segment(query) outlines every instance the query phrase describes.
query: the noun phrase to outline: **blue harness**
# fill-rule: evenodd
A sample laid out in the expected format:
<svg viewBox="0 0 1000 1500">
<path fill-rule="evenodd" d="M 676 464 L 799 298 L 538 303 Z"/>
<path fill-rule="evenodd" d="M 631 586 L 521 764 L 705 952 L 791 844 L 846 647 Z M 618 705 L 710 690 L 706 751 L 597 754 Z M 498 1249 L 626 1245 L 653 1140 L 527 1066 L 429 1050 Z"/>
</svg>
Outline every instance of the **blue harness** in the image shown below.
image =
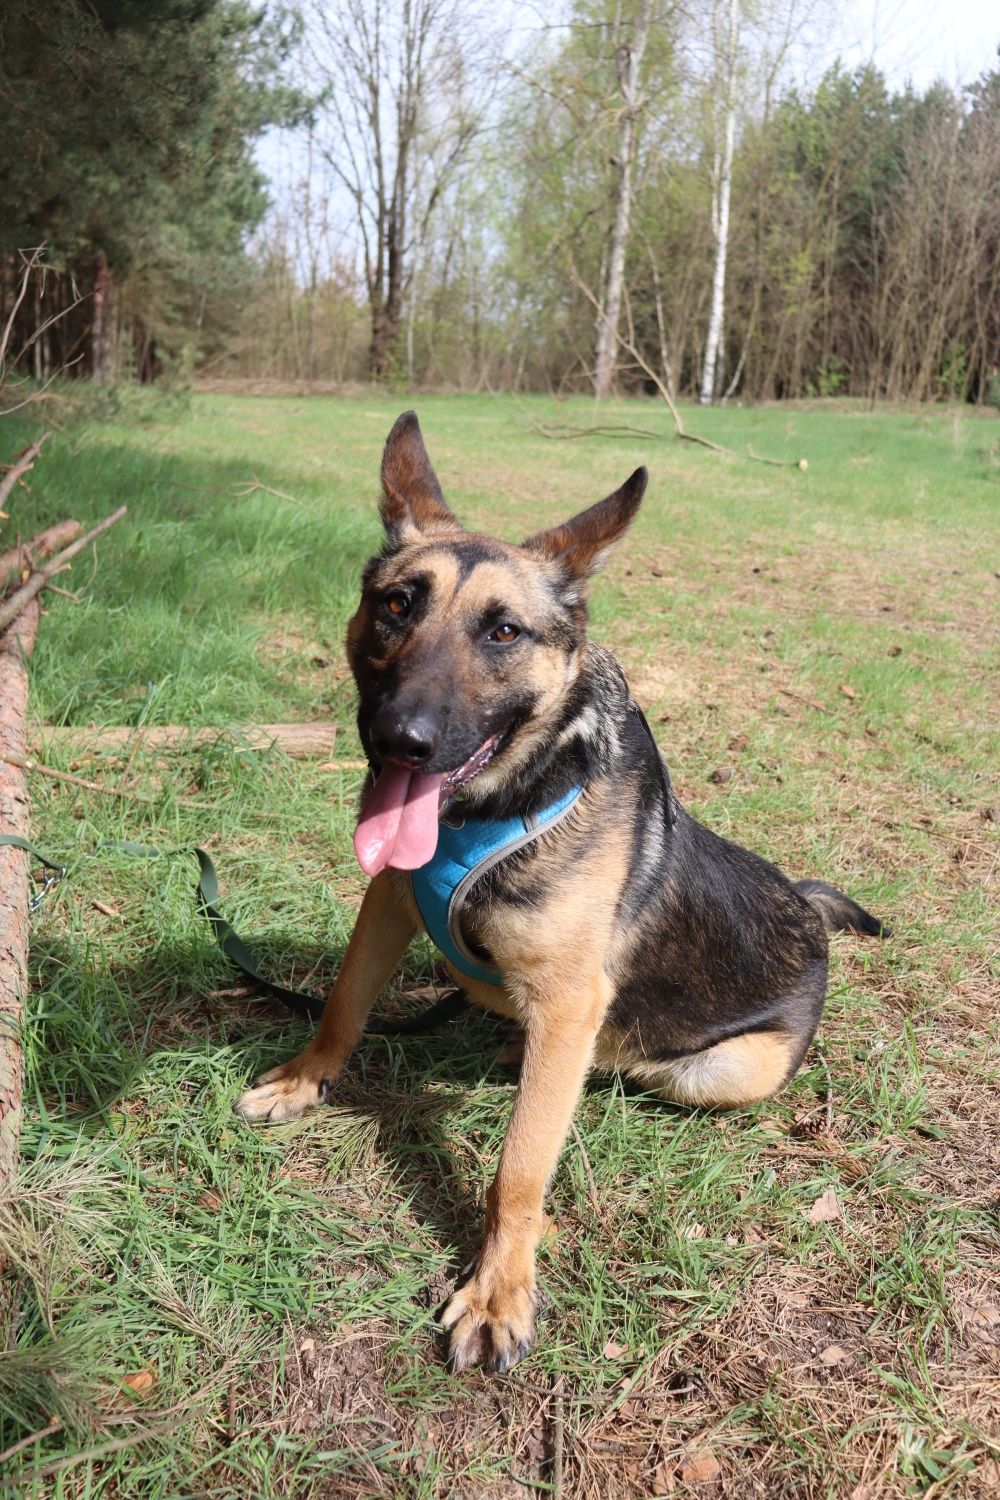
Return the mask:
<svg viewBox="0 0 1000 1500">
<path fill-rule="evenodd" d="M 482 876 L 510 854 L 526 846 L 566 815 L 584 790 L 578 785 L 538 814 L 491 820 L 470 817 L 460 821 L 460 812 L 452 824 L 441 821 L 436 852 L 429 863 L 410 873 L 413 895 L 429 936 L 448 960 L 466 976 L 496 986 L 502 986 L 502 974 L 487 967 L 466 944 L 461 927 L 461 911 L 474 885 Z"/>
</svg>

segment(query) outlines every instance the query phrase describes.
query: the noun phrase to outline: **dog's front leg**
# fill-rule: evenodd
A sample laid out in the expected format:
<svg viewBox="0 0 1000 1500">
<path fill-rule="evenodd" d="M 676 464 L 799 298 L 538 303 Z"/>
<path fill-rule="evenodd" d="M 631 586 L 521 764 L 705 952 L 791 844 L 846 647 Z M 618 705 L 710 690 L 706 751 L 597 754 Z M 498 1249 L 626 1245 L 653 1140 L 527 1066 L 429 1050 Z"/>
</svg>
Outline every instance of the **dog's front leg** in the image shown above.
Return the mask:
<svg viewBox="0 0 1000 1500">
<path fill-rule="evenodd" d="M 392 974 L 417 929 L 386 870 L 374 877 L 366 893 L 340 969 L 324 1009 L 316 1035 L 298 1056 L 264 1074 L 238 1101 L 235 1108 L 246 1120 L 280 1121 L 295 1118 L 324 1101 L 329 1088 L 360 1039 L 368 1013 L 382 988 Z"/>
<path fill-rule="evenodd" d="M 549 997 L 530 1006 L 526 1019 L 524 1059 L 514 1107 L 496 1176 L 487 1194 L 485 1236 L 475 1263 L 441 1310 L 440 1321 L 447 1333 L 450 1364 L 455 1372 L 479 1364 L 497 1373 L 510 1369 L 534 1343 L 535 1254 L 542 1230 L 543 1195 L 555 1166 L 592 1059 L 596 1037 L 604 1007 L 604 978 L 594 984 L 592 996 L 578 990 L 556 1003 Z"/>
</svg>

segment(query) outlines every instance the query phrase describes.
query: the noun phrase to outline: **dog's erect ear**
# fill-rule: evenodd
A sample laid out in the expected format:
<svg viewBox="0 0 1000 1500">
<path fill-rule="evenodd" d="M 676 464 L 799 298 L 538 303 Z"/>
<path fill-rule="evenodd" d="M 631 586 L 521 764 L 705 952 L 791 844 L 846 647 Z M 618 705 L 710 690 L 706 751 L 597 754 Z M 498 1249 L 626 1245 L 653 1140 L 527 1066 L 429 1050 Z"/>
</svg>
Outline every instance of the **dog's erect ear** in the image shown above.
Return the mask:
<svg viewBox="0 0 1000 1500">
<path fill-rule="evenodd" d="M 640 466 L 617 491 L 561 525 L 531 536 L 522 544 L 524 548 L 534 553 L 562 563 L 570 579 L 578 581 L 588 578 L 602 566 L 615 543 L 621 538 L 636 514 L 647 485 L 648 471 Z"/>
<path fill-rule="evenodd" d="M 382 520 L 391 539 L 397 542 L 420 540 L 430 534 L 461 530 L 460 524 L 445 503 L 439 482 L 427 454 L 416 413 L 408 410 L 397 419 L 387 438 L 381 465 L 382 500 L 380 506 Z"/>
</svg>

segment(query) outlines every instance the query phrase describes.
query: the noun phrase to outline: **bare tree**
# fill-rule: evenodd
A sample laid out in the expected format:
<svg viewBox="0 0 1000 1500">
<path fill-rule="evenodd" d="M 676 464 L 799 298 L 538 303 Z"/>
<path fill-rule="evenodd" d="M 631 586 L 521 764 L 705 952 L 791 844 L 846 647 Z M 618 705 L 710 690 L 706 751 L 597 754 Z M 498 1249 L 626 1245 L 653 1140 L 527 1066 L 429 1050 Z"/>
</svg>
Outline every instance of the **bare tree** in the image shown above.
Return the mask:
<svg viewBox="0 0 1000 1500">
<path fill-rule="evenodd" d="M 413 246 L 425 240 L 432 215 L 481 124 L 490 87 L 479 66 L 488 40 L 488 28 L 463 0 L 323 0 L 315 0 L 307 33 L 313 71 L 323 88 L 321 150 L 340 189 L 348 195 L 360 241 L 371 321 L 370 372 L 383 379 L 393 371 L 399 354 L 404 299 L 413 270 Z M 478 85 L 475 105 L 470 100 L 472 75 Z M 433 175 L 418 169 L 433 156 Z M 423 189 L 418 199 L 416 185 L 421 177 Z"/>
<path fill-rule="evenodd" d="M 617 332 L 620 320 L 632 206 L 632 186 L 638 118 L 643 104 L 641 81 L 643 60 L 647 45 L 654 0 L 641 0 L 630 24 L 625 22 L 620 14 L 616 17 L 614 47 L 618 89 L 618 146 L 615 162 L 614 214 L 607 260 L 601 310 L 597 322 L 594 393 L 599 400 L 610 393 L 614 369 Z"/>
</svg>

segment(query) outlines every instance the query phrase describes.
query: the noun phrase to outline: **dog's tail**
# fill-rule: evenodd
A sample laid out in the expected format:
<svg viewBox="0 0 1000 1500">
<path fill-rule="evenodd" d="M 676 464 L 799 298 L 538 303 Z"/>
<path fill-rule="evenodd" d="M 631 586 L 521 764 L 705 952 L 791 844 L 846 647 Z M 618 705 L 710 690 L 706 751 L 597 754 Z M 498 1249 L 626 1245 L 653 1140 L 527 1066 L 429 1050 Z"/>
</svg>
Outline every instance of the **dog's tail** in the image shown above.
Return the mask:
<svg viewBox="0 0 1000 1500">
<path fill-rule="evenodd" d="M 891 929 L 880 920 L 874 917 L 847 895 L 831 885 L 818 880 L 807 879 L 795 882 L 795 887 L 813 906 L 819 914 L 828 933 L 850 930 L 874 937 L 887 938 L 892 936 Z"/>
</svg>

